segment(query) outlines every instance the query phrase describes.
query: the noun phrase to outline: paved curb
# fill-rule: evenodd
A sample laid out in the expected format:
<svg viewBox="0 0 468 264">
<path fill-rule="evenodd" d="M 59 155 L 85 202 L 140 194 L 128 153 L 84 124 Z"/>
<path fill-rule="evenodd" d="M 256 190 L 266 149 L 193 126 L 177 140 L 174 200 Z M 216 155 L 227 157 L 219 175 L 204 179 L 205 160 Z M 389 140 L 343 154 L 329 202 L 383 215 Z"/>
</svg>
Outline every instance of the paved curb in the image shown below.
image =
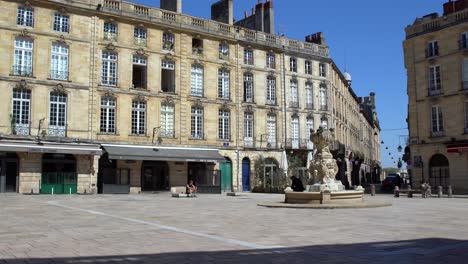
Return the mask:
<svg viewBox="0 0 468 264">
<path fill-rule="evenodd" d="M 371 208 L 388 207 L 393 205 L 391 203 L 379 202 L 365 202 L 358 204 L 287 204 L 283 202 L 276 202 L 278 203 L 270 202 L 263 203 L 259 203 L 256 205 L 269 208 L 281 208 L 304 209 L 350 209 Z"/>
</svg>

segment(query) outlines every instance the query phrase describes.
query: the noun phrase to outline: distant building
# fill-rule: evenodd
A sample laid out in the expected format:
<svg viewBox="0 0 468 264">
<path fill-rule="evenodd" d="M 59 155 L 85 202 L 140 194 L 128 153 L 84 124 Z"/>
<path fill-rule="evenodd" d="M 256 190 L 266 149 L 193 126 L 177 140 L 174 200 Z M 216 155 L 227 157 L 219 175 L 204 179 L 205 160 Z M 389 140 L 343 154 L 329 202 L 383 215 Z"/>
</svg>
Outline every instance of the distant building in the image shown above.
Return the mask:
<svg viewBox="0 0 468 264">
<path fill-rule="evenodd" d="M 417 187 L 423 181 L 428 181 L 432 187 L 443 186 L 445 190 L 452 185 L 454 192 L 468 192 L 468 72 L 468 0 L 462 0 L 458 1 L 450 1 L 444 4 L 444 12 L 442 16 L 435 13 L 416 19 L 414 23 L 406 28 L 406 39 L 403 44 L 405 57 L 405 66 L 407 70 L 409 103 L 408 107 L 409 145 L 404 158 L 410 165 L 413 183 Z"/>
<path fill-rule="evenodd" d="M 360 118 L 359 101 L 329 56 L 329 50 L 321 33 L 314 34 L 301 41 L 274 35 L 273 1 L 258 2 L 252 14 L 241 21 L 233 21 L 233 0 L 221 0 L 212 5 L 212 21 L 182 14 L 182 0 L 162 0 L 160 9 L 118 0 L 82 0 L 30 1 L 0 0 L 0 34 L 2 41 L 0 48 L 0 87 L 3 91 L 0 100 L 0 158 L 2 187 L 22 193 L 134 193 L 165 190 L 173 186 L 184 186 L 189 179 L 194 179 L 201 192 L 250 191 L 255 186 L 275 185 L 283 175 L 279 167 L 281 153 L 286 149 L 290 156 L 300 152 L 300 171 L 305 172 L 307 153 L 313 150 L 309 133 L 321 127 L 334 128 L 340 119 L 340 141 L 349 153 L 361 152 L 364 165 L 379 159 L 370 148 L 372 120 Z M 265 170 L 255 170 L 255 163 L 260 159 Z"/>
</svg>

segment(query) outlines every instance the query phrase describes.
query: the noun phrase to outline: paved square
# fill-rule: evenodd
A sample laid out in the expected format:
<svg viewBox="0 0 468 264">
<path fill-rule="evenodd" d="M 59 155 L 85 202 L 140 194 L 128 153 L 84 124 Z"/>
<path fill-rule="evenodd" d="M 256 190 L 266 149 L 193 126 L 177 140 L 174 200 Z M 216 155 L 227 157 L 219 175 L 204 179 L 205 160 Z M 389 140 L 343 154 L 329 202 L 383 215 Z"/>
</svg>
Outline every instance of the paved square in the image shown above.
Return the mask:
<svg viewBox="0 0 468 264">
<path fill-rule="evenodd" d="M 282 195 L 247 194 L 236 197 L 213 195 L 201 195 L 194 199 L 184 199 L 170 198 L 168 193 L 136 195 L 60 196 L 0 195 L 0 263 L 314 263 L 466 263 L 468 259 L 468 199 L 446 199 L 396 198 L 386 195 L 365 198 L 374 201 L 392 201 L 393 207 L 366 209 L 319 210 L 266 208 L 257 206 L 257 202 L 269 202 L 282 200 Z"/>
</svg>

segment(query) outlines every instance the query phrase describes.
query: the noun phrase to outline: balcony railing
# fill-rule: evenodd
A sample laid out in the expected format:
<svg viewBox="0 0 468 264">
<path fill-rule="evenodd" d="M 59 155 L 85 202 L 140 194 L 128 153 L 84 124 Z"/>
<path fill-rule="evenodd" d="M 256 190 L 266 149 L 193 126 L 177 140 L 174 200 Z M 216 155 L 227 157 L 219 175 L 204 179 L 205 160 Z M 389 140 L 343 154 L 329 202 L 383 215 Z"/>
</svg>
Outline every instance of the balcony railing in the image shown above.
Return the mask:
<svg viewBox="0 0 468 264">
<path fill-rule="evenodd" d="M 48 131 L 48 135 L 54 137 L 66 137 L 67 133 L 67 130 L 65 126 L 49 126 Z"/>
<path fill-rule="evenodd" d="M 134 38 L 134 42 L 136 45 L 143 46 L 147 46 L 147 39 L 145 38 Z"/>
<path fill-rule="evenodd" d="M 445 131 L 432 131 L 431 133 L 432 137 L 441 137 L 445 136 Z"/>
<path fill-rule="evenodd" d="M 441 90 L 440 87 L 436 88 L 432 87 L 429 87 L 428 94 L 428 96 L 436 96 L 441 94 Z"/>
<path fill-rule="evenodd" d="M 14 123 L 13 134 L 17 135 L 21 135 L 26 136 L 30 135 L 30 125 L 28 124 L 15 124 Z"/>
<path fill-rule="evenodd" d="M 253 103 L 254 102 L 253 97 L 245 97 L 244 100 L 244 102 L 249 103 Z"/>
<path fill-rule="evenodd" d="M 104 7 L 108 9 L 116 10 L 120 10 L 120 3 L 119 1 L 109 0 L 104 0 Z"/>
<path fill-rule="evenodd" d="M 297 101 L 290 101 L 289 105 L 290 105 L 291 108 L 299 108 L 299 102 Z"/>
<path fill-rule="evenodd" d="M 102 79 L 101 84 L 107 86 L 117 86 L 117 81 L 119 80 L 115 77 L 102 77 Z"/>
<path fill-rule="evenodd" d="M 276 105 L 277 103 L 276 104 L 276 99 L 267 99 L 266 102 L 267 105 Z"/>
<path fill-rule="evenodd" d="M 68 71 L 64 71 L 52 70 L 50 74 L 50 79 L 57 80 L 68 80 L 69 76 L 69 72 Z"/>
<path fill-rule="evenodd" d="M 204 134 L 192 134 L 190 138 L 190 139 L 195 140 L 202 140 L 206 139 L 206 135 Z"/>
<path fill-rule="evenodd" d="M 313 104 L 311 103 L 306 103 L 305 106 L 306 109 L 313 109 Z"/>
<path fill-rule="evenodd" d="M 329 107 L 328 109 L 328 105 L 321 105 L 320 107 L 320 111 L 328 111 Z"/>
<path fill-rule="evenodd" d="M 244 138 L 244 148 L 255 148 L 255 138 Z"/>
<path fill-rule="evenodd" d="M 149 8 L 141 6 L 136 6 L 135 4 L 134 9 L 134 13 L 141 16 L 149 16 Z"/>
<path fill-rule="evenodd" d="M 175 137 L 174 131 L 166 130 L 167 131 L 161 130 L 160 135 L 161 138 L 172 139 Z"/>
<path fill-rule="evenodd" d="M 28 77 L 32 77 L 33 75 L 33 70 L 32 66 L 31 66 L 13 65 L 12 70 L 12 75 L 19 76 Z"/>
<path fill-rule="evenodd" d="M 198 56 L 203 55 L 203 53 L 204 49 L 201 47 L 192 47 L 192 55 Z"/>
<path fill-rule="evenodd" d="M 289 149 L 312 149 L 313 145 L 314 144 L 311 144 L 310 140 L 302 138 L 287 138 L 286 141 L 286 148 Z"/>
<path fill-rule="evenodd" d="M 118 37 L 117 33 L 109 32 L 104 32 L 104 40 L 115 42 L 117 41 L 117 35 Z"/>
</svg>

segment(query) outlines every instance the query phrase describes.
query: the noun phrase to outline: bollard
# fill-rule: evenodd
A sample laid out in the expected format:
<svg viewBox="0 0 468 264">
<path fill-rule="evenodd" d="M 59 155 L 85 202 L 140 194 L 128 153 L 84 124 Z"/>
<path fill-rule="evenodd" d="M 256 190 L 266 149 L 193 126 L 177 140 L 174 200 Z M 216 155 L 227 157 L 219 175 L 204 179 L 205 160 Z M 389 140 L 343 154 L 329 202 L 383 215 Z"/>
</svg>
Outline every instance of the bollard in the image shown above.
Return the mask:
<svg viewBox="0 0 468 264">
<path fill-rule="evenodd" d="M 443 187 L 442 186 L 438 186 L 438 198 L 441 198 L 443 194 Z"/>
<path fill-rule="evenodd" d="M 413 191 L 411 185 L 408 185 L 408 193 L 407 197 L 409 198 L 413 198 Z"/>
<path fill-rule="evenodd" d="M 72 195 L 72 191 L 70 187 L 69 189 L 69 195 L 71 196 Z"/>
<path fill-rule="evenodd" d="M 395 186 L 394 193 L 394 197 L 399 197 L 400 193 L 399 187 L 397 186 Z"/>
<path fill-rule="evenodd" d="M 52 189 L 51 194 L 54 195 L 54 188 L 52 186 Z"/>
<path fill-rule="evenodd" d="M 375 196 L 376 192 L 375 185 L 372 184 L 371 187 L 371 196 Z"/>
<path fill-rule="evenodd" d="M 453 197 L 453 194 L 451 185 L 449 185 L 448 188 L 448 197 L 451 198 Z"/>
</svg>

